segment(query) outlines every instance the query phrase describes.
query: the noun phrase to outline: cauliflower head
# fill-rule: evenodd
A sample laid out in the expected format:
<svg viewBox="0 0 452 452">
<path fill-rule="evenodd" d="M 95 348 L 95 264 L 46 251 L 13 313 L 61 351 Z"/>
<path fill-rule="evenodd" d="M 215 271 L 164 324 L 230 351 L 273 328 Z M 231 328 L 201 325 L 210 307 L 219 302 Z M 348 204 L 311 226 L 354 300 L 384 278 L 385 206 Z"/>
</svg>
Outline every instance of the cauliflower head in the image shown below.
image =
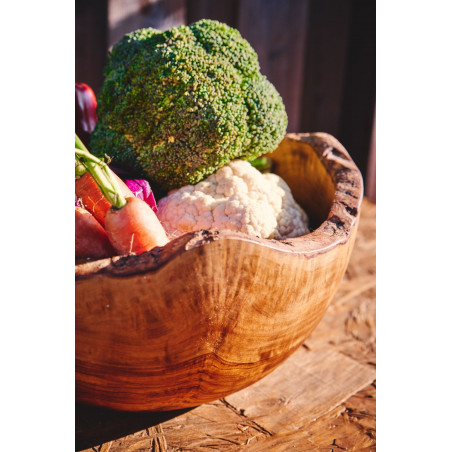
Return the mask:
<svg viewBox="0 0 452 452">
<path fill-rule="evenodd" d="M 272 173 L 262 174 L 248 162 L 243 160 L 235 160 L 195 185 L 188 185 L 172 191 L 158 202 L 158 217 L 171 239 L 185 233 L 203 229 L 223 229 L 241 232 L 262 238 L 281 239 L 297 237 L 309 233 L 307 214 L 295 201 L 287 184 L 277 175 Z"/>
<path fill-rule="evenodd" d="M 150 28 L 137 30 L 124 36 L 112 49 L 108 57 L 103 85 L 98 96 L 98 121 L 90 140 L 91 151 L 98 156 L 110 155 L 116 163 L 132 168 L 163 191 L 197 183 L 234 159 L 252 160 L 265 153 L 273 151 L 283 138 L 287 127 L 287 115 L 281 96 L 267 78 L 261 74 L 256 52 L 237 30 L 217 21 L 204 19 L 187 26 L 183 25 L 163 32 Z"/>
</svg>

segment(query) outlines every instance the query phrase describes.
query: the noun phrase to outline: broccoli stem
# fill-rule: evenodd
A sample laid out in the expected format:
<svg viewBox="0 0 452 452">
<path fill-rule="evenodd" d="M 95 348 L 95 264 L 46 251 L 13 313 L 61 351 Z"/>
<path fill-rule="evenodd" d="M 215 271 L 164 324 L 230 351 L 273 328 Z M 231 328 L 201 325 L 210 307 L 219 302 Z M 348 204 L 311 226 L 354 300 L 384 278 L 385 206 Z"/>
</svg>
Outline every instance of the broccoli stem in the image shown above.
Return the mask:
<svg viewBox="0 0 452 452">
<path fill-rule="evenodd" d="M 124 196 L 121 194 L 121 190 L 113 173 L 105 162 L 91 154 L 79 138 L 75 133 L 75 154 L 76 168 L 79 168 L 81 164 L 91 176 L 99 187 L 105 197 L 112 206 L 117 209 L 124 207 L 127 203 Z"/>
<path fill-rule="evenodd" d="M 263 173 L 270 172 L 272 169 L 272 163 L 271 159 L 262 156 L 250 161 L 250 164 L 258 170 Z"/>
</svg>

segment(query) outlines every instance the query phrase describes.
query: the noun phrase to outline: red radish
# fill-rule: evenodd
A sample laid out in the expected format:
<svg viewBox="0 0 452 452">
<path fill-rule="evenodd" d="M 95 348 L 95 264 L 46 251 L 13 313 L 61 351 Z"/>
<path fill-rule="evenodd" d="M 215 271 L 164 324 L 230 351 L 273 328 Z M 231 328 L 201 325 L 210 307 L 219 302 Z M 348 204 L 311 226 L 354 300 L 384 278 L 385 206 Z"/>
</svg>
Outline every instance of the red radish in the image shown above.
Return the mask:
<svg viewBox="0 0 452 452">
<path fill-rule="evenodd" d="M 99 221 L 102 226 L 105 226 L 105 216 L 111 206 L 111 204 L 103 194 L 101 190 L 90 174 L 87 172 L 75 181 L 75 194 L 81 201 L 86 209 Z M 132 192 L 122 180 L 118 176 L 114 175 L 123 196 L 128 197 L 133 196 Z"/>
<path fill-rule="evenodd" d="M 169 241 L 163 228 L 156 215 L 147 203 L 133 196 L 123 197 L 116 176 L 104 162 L 91 154 L 75 133 L 75 150 L 76 168 L 84 166 L 98 186 L 111 206 L 105 217 L 105 229 L 110 242 L 119 254 L 133 253 L 138 254 L 149 250 L 157 246 L 164 246 Z"/>
<path fill-rule="evenodd" d="M 145 201 L 135 197 L 126 197 L 127 204 L 120 209 L 113 208 L 108 211 L 105 220 L 105 226 L 108 237 L 115 250 L 120 254 L 125 254 L 132 253 L 139 254 L 158 246 L 162 246 L 169 242 L 165 231 L 153 210 L 149 206 Z"/>
<path fill-rule="evenodd" d="M 114 251 L 108 239 L 106 232 L 95 218 L 86 210 L 80 207 L 75 207 L 75 257 L 83 257 L 100 258 L 112 256 L 114 255 Z"/>
</svg>

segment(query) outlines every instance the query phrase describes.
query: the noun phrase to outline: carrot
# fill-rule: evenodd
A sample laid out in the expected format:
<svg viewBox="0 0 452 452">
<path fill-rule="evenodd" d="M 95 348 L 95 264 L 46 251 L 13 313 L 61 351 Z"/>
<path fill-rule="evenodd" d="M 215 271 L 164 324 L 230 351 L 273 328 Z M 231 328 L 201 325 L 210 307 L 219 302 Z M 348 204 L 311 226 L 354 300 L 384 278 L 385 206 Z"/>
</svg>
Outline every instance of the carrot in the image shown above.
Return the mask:
<svg viewBox="0 0 452 452">
<path fill-rule="evenodd" d="M 75 193 L 81 200 L 84 206 L 99 222 L 103 226 L 105 226 L 105 216 L 111 206 L 111 204 L 103 194 L 98 185 L 89 173 L 87 172 L 75 181 Z M 133 194 L 127 186 L 118 176 L 114 175 L 123 196 L 133 196 Z"/>
<path fill-rule="evenodd" d="M 158 246 L 163 246 L 169 241 L 161 224 L 151 207 L 145 202 L 133 196 L 123 196 L 115 175 L 107 165 L 88 151 L 79 138 L 75 134 L 76 142 L 75 156 L 76 160 L 76 167 L 84 166 L 98 186 L 111 206 L 105 217 L 105 231 L 110 242 L 119 254 L 133 253 L 138 254 Z"/>
<path fill-rule="evenodd" d="M 82 257 L 101 258 L 111 256 L 115 253 L 110 243 L 106 233 L 103 228 L 90 212 L 80 207 L 75 207 L 75 257 Z"/>
<path fill-rule="evenodd" d="M 118 253 L 123 254 L 133 253 L 139 254 L 158 246 L 162 246 L 169 242 L 165 231 L 153 210 L 148 204 L 139 198 L 131 197 L 126 197 L 126 204 L 123 208 L 119 209 L 112 208 L 107 212 L 105 220 L 105 226 L 108 237 L 113 246 Z"/>
</svg>

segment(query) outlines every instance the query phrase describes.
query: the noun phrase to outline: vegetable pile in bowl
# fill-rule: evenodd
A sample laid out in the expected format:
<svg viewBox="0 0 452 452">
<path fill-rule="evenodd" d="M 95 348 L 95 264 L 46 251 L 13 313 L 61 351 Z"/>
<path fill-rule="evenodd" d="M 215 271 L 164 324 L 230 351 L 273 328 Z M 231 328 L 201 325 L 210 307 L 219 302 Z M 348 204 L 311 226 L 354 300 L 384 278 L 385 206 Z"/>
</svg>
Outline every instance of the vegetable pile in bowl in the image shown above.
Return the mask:
<svg viewBox="0 0 452 452">
<path fill-rule="evenodd" d="M 105 79 L 97 100 L 88 85 L 76 84 L 76 117 L 79 136 L 83 136 L 85 143 L 76 135 L 76 257 L 100 258 L 121 254 L 139 254 L 185 233 L 204 229 L 233 230 L 262 238 L 279 239 L 297 237 L 309 233 L 308 216 L 294 199 L 288 185 L 278 176 L 269 171 L 267 154 L 276 149 L 286 133 L 287 116 L 283 102 L 275 88 L 260 71 L 257 54 L 237 30 L 214 20 L 202 20 L 188 26 L 182 26 L 163 32 L 150 28 L 135 31 L 124 36 L 110 51 L 105 71 Z"/>
</svg>

